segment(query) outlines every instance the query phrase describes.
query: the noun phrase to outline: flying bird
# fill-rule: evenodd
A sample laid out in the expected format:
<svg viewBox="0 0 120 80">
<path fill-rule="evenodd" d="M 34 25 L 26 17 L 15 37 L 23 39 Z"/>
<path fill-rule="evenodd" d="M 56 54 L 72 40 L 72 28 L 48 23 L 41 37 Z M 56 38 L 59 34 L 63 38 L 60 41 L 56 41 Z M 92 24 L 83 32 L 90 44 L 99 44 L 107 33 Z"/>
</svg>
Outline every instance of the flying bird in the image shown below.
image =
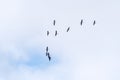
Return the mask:
<svg viewBox="0 0 120 80">
<path fill-rule="evenodd" d="M 96 21 L 94 19 L 93 25 L 97 24 L 96 23 Z"/>
<path fill-rule="evenodd" d="M 47 37 L 49 35 L 49 31 L 47 31 Z"/>
<path fill-rule="evenodd" d="M 80 23 L 82 27 L 83 22 L 83 18 Z"/>
<path fill-rule="evenodd" d="M 56 21 L 54 19 L 53 24 L 55 26 Z"/>
<path fill-rule="evenodd" d="M 48 58 L 50 62 L 51 59 L 50 54 L 48 52 Z"/>
<path fill-rule="evenodd" d="M 57 34 L 57 29 L 55 32 L 55 37 Z"/>
<path fill-rule="evenodd" d="M 46 52 L 48 52 L 48 45 L 46 48 Z"/>
<path fill-rule="evenodd" d="M 70 30 L 70 27 L 68 27 L 67 32 Z"/>
</svg>

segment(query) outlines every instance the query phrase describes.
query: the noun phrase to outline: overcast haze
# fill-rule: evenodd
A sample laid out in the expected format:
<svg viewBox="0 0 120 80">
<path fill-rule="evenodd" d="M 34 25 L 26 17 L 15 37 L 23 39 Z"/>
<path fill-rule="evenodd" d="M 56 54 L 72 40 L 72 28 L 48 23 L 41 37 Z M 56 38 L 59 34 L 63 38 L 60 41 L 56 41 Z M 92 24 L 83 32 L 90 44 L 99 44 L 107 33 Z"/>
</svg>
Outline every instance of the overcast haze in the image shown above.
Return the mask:
<svg viewBox="0 0 120 80">
<path fill-rule="evenodd" d="M 120 21 L 120 0 L 1 0 L 0 3 L 0 80 L 120 80 Z M 53 60 L 49 61 L 45 54 L 46 46 L 49 46 L 49 51 Z M 58 34 L 55 38 L 54 34 L 55 30 L 58 30 Z M 49 30 L 51 35 L 46 36 L 46 31 Z M 56 20 L 56 24 L 57 25 L 53 26 L 53 22 L 54 18 Z M 70 31 L 66 33 L 67 27 L 70 27 Z M 80 22 L 83 18 L 83 24 L 81 27 Z M 96 20 L 95 26 L 93 26 L 93 21 Z"/>
</svg>

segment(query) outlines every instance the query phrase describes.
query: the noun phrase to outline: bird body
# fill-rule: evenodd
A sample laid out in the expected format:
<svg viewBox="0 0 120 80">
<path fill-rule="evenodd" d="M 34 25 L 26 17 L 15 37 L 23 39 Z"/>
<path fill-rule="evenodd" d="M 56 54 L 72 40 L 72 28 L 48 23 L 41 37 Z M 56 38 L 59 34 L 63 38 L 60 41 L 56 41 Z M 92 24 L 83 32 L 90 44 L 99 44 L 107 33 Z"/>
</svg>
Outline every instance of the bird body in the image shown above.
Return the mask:
<svg viewBox="0 0 120 80">
<path fill-rule="evenodd" d="M 48 45 L 46 48 L 46 52 L 48 52 Z"/>
<path fill-rule="evenodd" d="M 48 52 L 48 58 L 50 62 L 51 59 L 50 54 Z"/>
<path fill-rule="evenodd" d="M 70 27 L 68 27 L 67 32 L 70 30 Z"/>
<path fill-rule="evenodd" d="M 83 18 L 80 23 L 82 27 L 83 22 Z"/>
<path fill-rule="evenodd" d="M 47 37 L 49 35 L 49 31 L 47 31 Z"/>
<path fill-rule="evenodd" d="M 57 29 L 55 32 L 55 36 L 57 36 Z"/>
<path fill-rule="evenodd" d="M 53 24 L 55 26 L 56 21 L 54 19 Z"/>
<path fill-rule="evenodd" d="M 93 25 L 97 24 L 96 23 L 96 21 L 94 19 Z"/>
</svg>

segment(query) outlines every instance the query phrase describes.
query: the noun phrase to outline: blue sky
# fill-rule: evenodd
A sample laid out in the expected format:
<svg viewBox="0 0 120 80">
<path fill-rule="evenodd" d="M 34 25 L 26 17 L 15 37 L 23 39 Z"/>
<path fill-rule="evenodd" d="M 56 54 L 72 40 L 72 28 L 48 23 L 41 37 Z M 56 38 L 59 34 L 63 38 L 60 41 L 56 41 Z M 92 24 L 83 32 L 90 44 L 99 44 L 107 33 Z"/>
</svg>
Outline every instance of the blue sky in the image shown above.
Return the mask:
<svg viewBox="0 0 120 80">
<path fill-rule="evenodd" d="M 120 75 L 120 63 L 119 65 L 120 59 L 120 36 L 119 38 L 120 30 L 120 13 L 119 9 L 120 5 L 119 6 L 120 0 L 43 0 L 1 0 L 0 3 L 0 63 L 1 61 L 0 68 L 0 80 L 89 80 L 120 80 L 119 73 Z M 45 50 L 46 46 L 49 46 L 49 50 L 53 60 L 49 62 L 45 54 Z M 46 36 L 46 32 L 47 30 L 51 31 L 49 37 Z M 83 26 L 80 26 L 80 22 L 81 18 L 84 21 Z M 55 37 L 54 34 L 55 30 L 58 30 L 58 36 Z M 52 25 L 54 18 L 56 21 L 56 26 Z M 70 31 L 66 34 L 66 29 L 70 26 Z M 95 19 L 97 24 L 94 26 L 92 24 Z"/>
</svg>

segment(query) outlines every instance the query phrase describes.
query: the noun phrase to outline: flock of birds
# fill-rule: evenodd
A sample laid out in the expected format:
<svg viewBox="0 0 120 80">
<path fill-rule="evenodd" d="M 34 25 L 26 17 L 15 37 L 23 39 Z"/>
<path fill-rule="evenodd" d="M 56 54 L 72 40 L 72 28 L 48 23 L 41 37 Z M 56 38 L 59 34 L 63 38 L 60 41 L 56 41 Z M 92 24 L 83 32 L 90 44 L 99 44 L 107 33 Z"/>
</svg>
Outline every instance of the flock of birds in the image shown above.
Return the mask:
<svg viewBox="0 0 120 80">
<path fill-rule="evenodd" d="M 50 55 L 48 45 L 46 48 L 46 55 L 48 58 L 50 62 L 51 60 L 51 56 Z M 83 19 L 82 18 L 80 24 L 82 27 L 83 23 Z M 55 27 L 56 22 L 57 21 L 53 20 L 53 24 Z M 93 23 L 93 27 L 96 23 L 96 22 L 94 19 Z M 69 26 L 66 31 L 67 32 L 69 32 L 70 28 Z M 56 29 L 55 34 L 56 37 L 58 33 Z M 50 33 L 48 32 L 50 31 L 47 31 L 47 35 L 48 37 Z"/>
</svg>

